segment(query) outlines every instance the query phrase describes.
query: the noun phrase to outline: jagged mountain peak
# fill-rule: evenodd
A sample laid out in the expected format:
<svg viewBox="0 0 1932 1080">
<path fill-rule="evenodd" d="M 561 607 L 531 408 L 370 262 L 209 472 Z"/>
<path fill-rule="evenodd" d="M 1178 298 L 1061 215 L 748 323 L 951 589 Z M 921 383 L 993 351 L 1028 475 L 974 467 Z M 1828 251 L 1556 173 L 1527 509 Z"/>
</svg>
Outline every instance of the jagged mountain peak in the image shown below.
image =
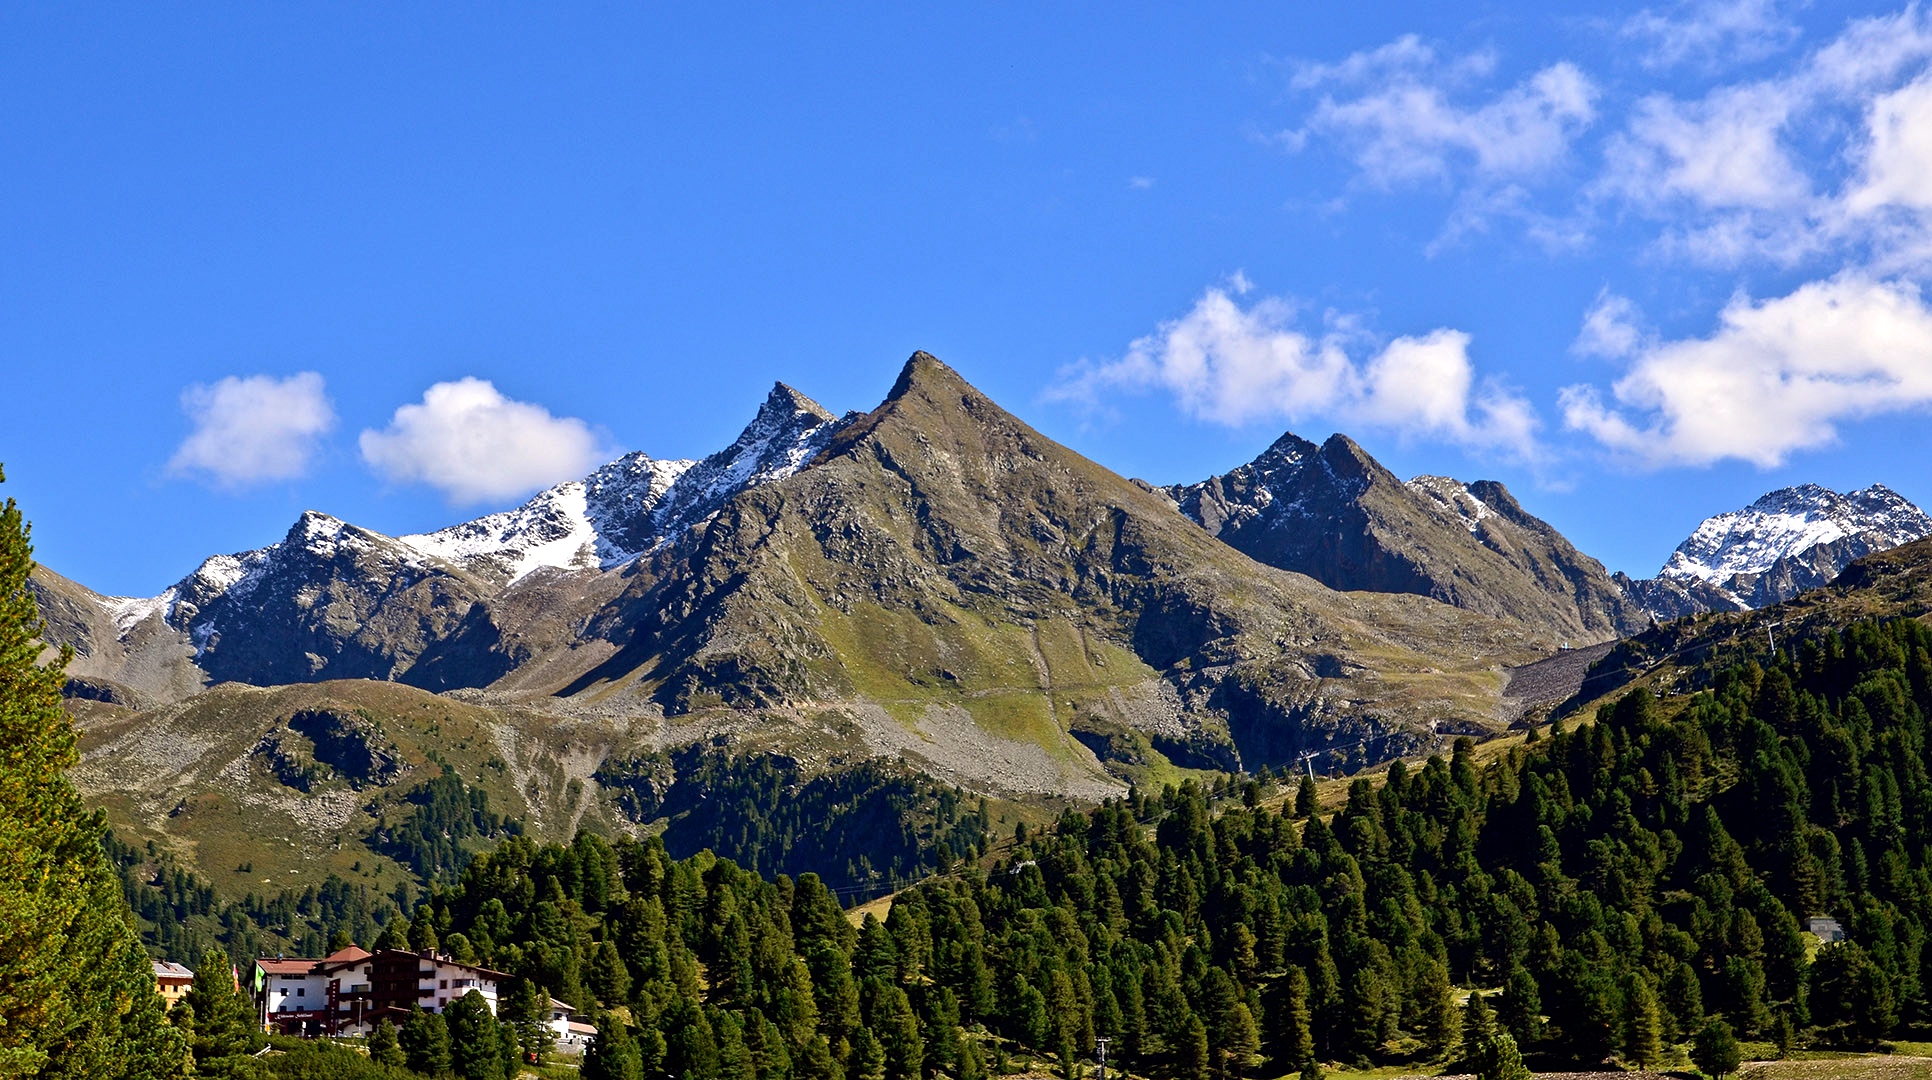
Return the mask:
<svg viewBox="0 0 1932 1080">
<path fill-rule="evenodd" d="M 1659 576 L 1716 583 L 1738 574 L 1763 574 L 1783 559 L 1848 538 L 1864 538 L 1874 552 L 1932 534 L 1932 518 L 1892 490 L 1880 484 L 1843 494 L 1816 484 L 1803 484 L 1771 491 L 1743 509 L 1710 516 L 1674 551 Z"/>
<path fill-rule="evenodd" d="M 1811 482 L 1770 491 L 1744 508 L 1707 517 L 1673 552 L 1656 578 L 1637 580 L 1619 575 L 1624 590 L 1655 618 L 1667 620 L 1702 612 L 1749 610 L 1790 599 L 1800 592 L 1827 584 L 1856 559 L 1932 535 L 1932 517 L 1882 483 L 1844 494 Z"/>
<path fill-rule="evenodd" d="M 1319 446 L 1288 432 L 1250 463 L 1203 482 L 1164 489 L 1183 513 L 1226 542 L 1261 562 L 1310 575 L 1335 589 L 1422 594 L 1473 610 L 1547 628 L 1574 640 L 1603 639 L 1632 626 L 1635 614 L 1602 566 L 1579 552 L 1552 527 L 1524 511 L 1499 483 L 1466 484 L 1448 477 L 1420 476 L 1403 483 L 1346 434 L 1334 433 Z"/>
<path fill-rule="evenodd" d="M 956 371 L 933 355 L 919 349 L 908 358 L 882 404 L 888 405 L 916 391 L 933 392 L 956 392 L 962 390 L 977 392 Z"/>
</svg>

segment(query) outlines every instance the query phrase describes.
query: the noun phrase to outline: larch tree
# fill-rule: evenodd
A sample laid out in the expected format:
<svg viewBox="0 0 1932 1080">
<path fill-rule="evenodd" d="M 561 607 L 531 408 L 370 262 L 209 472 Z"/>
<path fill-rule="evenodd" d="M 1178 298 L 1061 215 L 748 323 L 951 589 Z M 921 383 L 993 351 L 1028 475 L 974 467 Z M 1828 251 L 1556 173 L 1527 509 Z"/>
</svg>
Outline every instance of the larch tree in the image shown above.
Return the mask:
<svg viewBox="0 0 1932 1080">
<path fill-rule="evenodd" d="M 78 761 L 77 736 L 60 700 L 70 649 L 47 659 L 42 622 L 27 580 L 34 566 L 28 525 L 11 497 L 0 508 L 0 1077 L 160 1078 L 182 1076 L 187 1064 L 185 1040 L 167 1024 L 148 957 L 141 946 L 117 877 L 101 847 L 104 817 L 87 810 L 65 772 Z"/>
</svg>

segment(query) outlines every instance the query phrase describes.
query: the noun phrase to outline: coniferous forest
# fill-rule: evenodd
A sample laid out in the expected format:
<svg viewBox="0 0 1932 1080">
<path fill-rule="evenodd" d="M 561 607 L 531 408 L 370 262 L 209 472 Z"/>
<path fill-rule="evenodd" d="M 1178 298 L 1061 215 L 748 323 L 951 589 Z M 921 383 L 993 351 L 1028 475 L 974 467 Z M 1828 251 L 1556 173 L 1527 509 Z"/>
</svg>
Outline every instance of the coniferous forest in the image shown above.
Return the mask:
<svg viewBox="0 0 1932 1080">
<path fill-rule="evenodd" d="M 1354 779 L 1341 806 L 1320 809 L 1312 781 L 1281 792 L 1268 776 L 1146 791 L 1014 836 L 995 856 L 981 854 L 985 819 L 949 802 L 920 862 L 941 870 L 856 926 L 819 873 L 765 877 L 706 851 L 674 859 L 661 838 L 538 844 L 492 816 L 451 777 L 422 804 L 452 808 L 444 827 L 416 838 L 435 871 L 426 890 L 377 897 L 342 884 L 228 906 L 186 871 L 139 879 L 142 854 L 111 839 L 58 775 L 74 758 L 72 729 L 57 709 L 60 666 L 39 661 L 24 526 L 9 503 L 0 531 L 0 666 L 10 758 L 0 759 L 1 850 L 17 862 L 0 915 L 9 976 L 0 980 L 0 1072 L 12 1076 L 511 1076 L 521 1054 L 547 1050 L 540 1018 L 551 995 L 594 1015 L 602 1032 L 583 1064 L 584 1077 L 758 1080 L 975 1080 L 1030 1064 L 1077 1076 L 1104 1039 L 1116 1071 L 1161 1078 L 1315 1075 L 1333 1064 L 1465 1068 L 1484 1076 L 1526 1076 L 1525 1067 L 1695 1061 L 1711 1075 L 1734 1070 L 1742 1039 L 1779 1053 L 1804 1045 L 1863 1049 L 1932 1029 L 1926 962 L 1932 911 L 1932 629 L 1904 618 L 1815 632 L 1755 661 L 1703 673 L 1706 689 L 1666 700 L 1635 690 L 1569 729 L 1505 747 L 1458 740 L 1451 753 Z M 471 1000 L 378 1032 L 361 1051 L 306 1045 L 263 1060 L 244 999 L 223 989 L 231 960 L 247 960 L 269 924 L 307 927 L 306 952 L 347 943 L 439 950 L 513 975 L 499 1018 Z M 197 990 L 164 1020 L 134 940 L 138 925 L 155 953 L 203 948 Z M 806 850 L 794 813 L 762 820 L 785 867 Z M 476 856 L 448 847 L 454 822 L 507 837 Z M 1825 944 L 1802 930 L 1808 917 L 1836 919 L 1847 939 Z M 167 927 L 220 914 L 204 941 Z M 112 902 L 115 866 L 132 910 Z"/>
<path fill-rule="evenodd" d="M 1738 1038 L 1774 1046 L 1867 1047 L 1923 1029 L 1932 1016 L 1923 970 L 1932 911 L 1932 786 L 1926 761 L 1932 689 L 1932 630 L 1905 620 L 1859 624 L 1717 675 L 1709 691 L 1664 703 L 1635 691 L 1573 729 L 1485 758 L 1465 739 L 1449 755 L 1355 781 L 1333 815 L 1312 813 L 1312 788 L 1292 792 L 1277 810 L 1261 782 L 1140 794 L 1026 833 L 992 866 L 962 866 L 896 896 L 887 917 L 855 927 L 816 874 L 766 880 L 706 853 L 673 861 L 659 843 L 583 836 L 567 847 L 509 839 L 383 932 L 512 972 L 537 989 L 599 1012 L 606 1035 L 584 1074 L 763 1080 L 979 1078 L 1026 1059 L 1076 1070 L 1106 1037 L 1113 1066 L 1154 1077 L 1280 1076 L 1316 1063 L 1481 1064 L 1520 1057 L 1538 1065 L 1720 1061 Z M 1800 920 L 1825 914 L 1841 920 L 1849 940 L 1819 947 Z"/>
</svg>

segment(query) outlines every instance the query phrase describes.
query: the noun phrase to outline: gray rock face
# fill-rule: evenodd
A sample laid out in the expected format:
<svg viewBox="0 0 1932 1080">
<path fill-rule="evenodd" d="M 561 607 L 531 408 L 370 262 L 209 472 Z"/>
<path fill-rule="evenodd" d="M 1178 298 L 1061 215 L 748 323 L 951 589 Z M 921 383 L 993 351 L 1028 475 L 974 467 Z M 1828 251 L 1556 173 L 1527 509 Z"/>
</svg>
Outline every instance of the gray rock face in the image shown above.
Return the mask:
<svg viewBox="0 0 1932 1080">
<path fill-rule="evenodd" d="M 1199 483 L 1161 488 L 1187 516 L 1225 542 L 1263 563 L 1308 575 L 1337 590 L 1422 594 L 1463 608 L 1553 631 L 1579 642 L 1601 641 L 1637 628 L 1643 618 L 1598 562 L 1579 552 L 1551 526 L 1525 511 L 1502 484 L 1489 480 L 1467 485 L 1449 478 L 1422 476 L 1403 483 L 1346 436 L 1335 435 L 1319 446 L 1289 432 L 1249 464 Z"/>
<path fill-rule="evenodd" d="M 570 577 L 618 568 L 702 523 L 739 492 L 792 475 L 823 448 L 842 422 L 791 387 L 778 384 L 733 445 L 700 461 L 660 460 L 636 452 L 536 495 L 522 506 L 427 534 L 392 537 L 310 510 L 280 540 L 265 548 L 207 559 L 194 573 L 152 599 L 102 597 L 45 571 L 37 575 L 37 593 L 48 616 L 50 641 L 75 645 L 81 659 L 76 693 L 110 694 L 116 682 L 164 699 L 179 698 L 215 681 L 271 685 L 345 678 L 403 681 L 437 690 L 488 685 L 544 650 L 565 648 L 598 597 Z"/>
</svg>

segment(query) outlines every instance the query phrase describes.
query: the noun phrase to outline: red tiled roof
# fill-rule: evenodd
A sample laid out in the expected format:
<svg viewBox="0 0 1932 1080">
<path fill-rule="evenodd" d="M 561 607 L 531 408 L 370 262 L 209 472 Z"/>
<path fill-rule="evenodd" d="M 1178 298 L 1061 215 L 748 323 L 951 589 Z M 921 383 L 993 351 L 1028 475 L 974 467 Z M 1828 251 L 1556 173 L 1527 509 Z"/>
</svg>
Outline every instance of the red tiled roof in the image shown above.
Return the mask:
<svg viewBox="0 0 1932 1080">
<path fill-rule="evenodd" d="M 318 963 L 319 968 L 333 968 L 356 964 L 371 958 L 373 954 L 352 945 L 329 955 Z"/>
<path fill-rule="evenodd" d="M 269 975 L 278 975 L 297 976 L 310 974 L 321 961 L 311 958 L 258 958 L 256 965 Z"/>
</svg>

